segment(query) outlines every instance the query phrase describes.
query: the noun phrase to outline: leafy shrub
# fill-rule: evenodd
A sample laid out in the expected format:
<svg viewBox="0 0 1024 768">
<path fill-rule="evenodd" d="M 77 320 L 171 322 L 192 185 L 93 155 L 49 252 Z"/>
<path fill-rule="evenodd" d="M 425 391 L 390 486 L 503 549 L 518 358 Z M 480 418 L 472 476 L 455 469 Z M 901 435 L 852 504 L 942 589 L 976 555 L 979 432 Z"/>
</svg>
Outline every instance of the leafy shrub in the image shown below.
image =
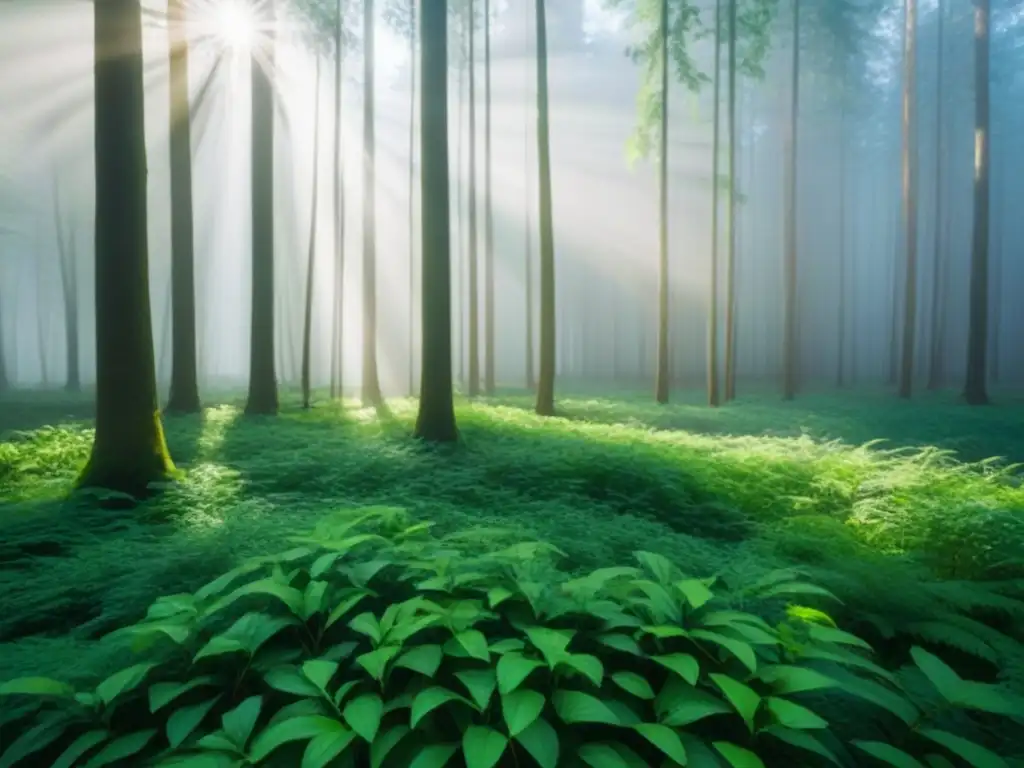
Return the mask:
<svg viewBox="0 0 1024 768">
<path fill-rule="evenodd" d="M 248 561 L 193 593 L 160 597 L 141 623 L 122 629 L 147 656 L 84 692 L 48 678 L 20 678 L 0 686 L 0 695 L 21 704 L 4 716 L 1 767 L 47 764 L 54 766 L 154 765 L 183 768 L 259 765 L 323 768 L 327 766 L 541 766 L 721 766 L 864 765 L 867 758 L 891 766 L 1005 766 L 1004 760 L 983 746 L 984 726 L 1024 713 L 1024 705 L 995 686 L 963 680 L 939 658 L 918 647 L 911 652 L 924 695 L 873 660 L 869 644 L 837 627 L 821 609 L 794 605 L 777 625 L 736 607 L 781 598 L 832 598 L 826 590 L 801 581 L 793 571 L 776 571 L 730 595 L 711 579 L 689 577 L 663 556 L 637 552 L 638 567 L 607 567 L 574 578 L 554 567 L 551 546 L 531 542 L 486 552 L 484 531 L 431 537 L 428 523 L 409 525 L 399 510 L 372 509 L 359 516 L 327 520 L 285 553 Z M 818 712 L 862 701 L 878 714 L 841 734 Z M 978 729 L 978 741 L 946 728 L 950 713 Z"/>
</svg>

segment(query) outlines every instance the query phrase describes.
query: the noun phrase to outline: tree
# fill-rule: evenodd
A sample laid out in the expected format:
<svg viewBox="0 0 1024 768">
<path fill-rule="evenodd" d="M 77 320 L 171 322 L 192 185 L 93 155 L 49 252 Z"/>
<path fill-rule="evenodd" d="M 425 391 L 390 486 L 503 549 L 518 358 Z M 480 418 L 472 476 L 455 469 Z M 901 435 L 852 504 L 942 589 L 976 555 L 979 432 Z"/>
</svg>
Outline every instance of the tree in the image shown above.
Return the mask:
<svg viewBox="0 0 1024 768">
<path fill-rule="evenodd" d="M 471 397 L 477 397 L 480 387 L 479 362 L 478 280 L 478 256 L 476 168 L 476 110 L 475 87 L 475 31 L 476 24 L 474 0 L 468 0 L 467 6 L 468 24 L 468 99 L 469 122 L 468 151 L 468 208 L 469 234 L 467 259 L 468 263 L 468 377 L 467 394 Z"/>
<path fill-rule="evenodd" d="M 422 255 L 422 355 L 421 392 L 415 431 L 416 437 L 437 442 L 452 442 L 458 437 L 453 404 L 453 377 L 452 373 L 450 239 L 447 95 L 447 22 L 446 3 L 429 0 L 421 5 L 421 73 L 424 93 L 430 92 L 431 98 L 420 99 L 421 173 L 421 198 L 425 207 L 421 219 Z"/>
<path fill-rule="evenodd" d="M 938 0 L 936 9 L 937 21 L 937 42 L 935 114 L 936 127 L 934 216 L 935 228 L 932 275 L 932 292 L 930 312 L 930 347 L 927 386 L 928 390 L 937 390 L 941 385 L 943 373 L 944 330 L 942 300 L 945 287 L 946 244 L 942 235 L 942 226 L 944 205 L 945 163 L 946 140 L 943 106 L 945 102 L 944 92 L 945 70 L 944 64 L 945 46 L 945 0 Z"/>
<path fill-rule="evenodd" d="M 491 63 L 491 13 L 490 0 L 484 0 L 483 11 L 484 20 L 485 122 L 484 148 L 485 160 L 485 200 L 484 204 L 485 226 L 485 314 L 484 323 L 485 329 L 484 352 L 485 359 L 484 372 L 484 392 L 491 396 L 495 390 L 495 309 L 494 232 L 492 193 Z"/>
<path fill-rule="evenodd" d="M 719 187 L 716 182 L 719 176 L 720 144 L 720 97 L 722 0 L 715 0 L 715 13 L 713 95 L 712 179 L 716 180 L 712 186 L 711 248 L 708 317 L 707 364 L 707 393 L 709 406 L 716 407 L 720 404 L 718 373 L 718 257 L 719 235 Z M 730 7 L 735 8 L 735 0 L 730 0 Z"/>
<path fill-rule="evenodd" d="M 342 343 L 343 333 L 345 202 L 342 137 L 342 97 L 344 50 L 344 0 L 337 0 L 333 22 L 334 64 L 334 123 L 333 152 L 334 254 L 335 278 L 332 316 L 330 394 L 332 398 L 343 394 L 343 356 Z"/>
<path fill-rule="evenodd" d="M 737 179 L 736 168 L 737 127 L 736 120 L 737 93 L 736 84 L 738 61 L 737 57 L 738 21 L 737 4 L 740 0 L 730 0 L 729 11 L 728 68 L 728 123 L 729 127 L 727 169 L 728 186 L 727 201 L 726 274 L 725 383 L 725 401 L 731 401 L 735 398 L 736 360 L 736 220 L 735 216 Z M 773 14 L 773 5 L 761 5 L 759 17 L 755 17 L 748 29 L 764 29 L 760 50 L 766 50 L 766 36 Z M 760 69 L 757 54 L 759 42 L 756 37 L 753 43 L 754 54 L 749 65 L 756 71 Z M 713 183 L 717 187 L 717 174 Z"/>
<path fill-rule="evenodd" d="M 915 357 L 915 337 L 917 309 L 917 180 L 916 63 L 917 0 L 904 0 L 904 64 L 902 132 L 902 207 L 904 232 L 904 292 L 901 354 L 899 376 L 899 396 L 906 399 L 911 396 Z"/>
<path fill-rule="evenodd" d="M 189 77 L 186 9 L 183 0 L 170 0 L 168 7 L 170 122 L 171 252 L 172 358 L 171 384 L 166 410 L 176 413 L 197 413 L 200 409 L 197 363 L 192 185 L 191 112 L 189 104 Z"/>
<path fill-rule="evenodd" d="M 660 0 L 660 57 L 659 172 L 659 257 L 658 280 L 658 345 L 655 396 L 657 403 L 664 404 L 668 402 L 670 377 L 669 342 L 668 207 L 668 166 L 669 54 L 669 0 Z"/>
<path fill-rule="evenodd" d="M 416 253 L 415 230 L 415 133 L 416 75 L 416 25 L 417 8 L 415 0 L 409 0 L 408 9 L 410 72 L 408 168 L 408 206 L 409 274 L 409 318 L 408 327 L 409 349 L 409 377 L 408 386 L 411 397 L 415 392 L 415 382 L 414 369 L 415 359 L 413 310 L 415 306 L 415 257 Z"/>
<path fill-rule="evenodd" d="M 786 180 L 785 221 L 784 289 L 783 396 L 787 401 L 794 398 L 798 384 L 797 283 L 798 214 L 797 210 L 798 166 L 799 73 L 800 61 L 800 0 L 792 0 L 793 14 L 792 18 L 793 38 L 790 78 L 790 110 L 785 150 L 787 171 Z"/>
<path fill-rule="evenodd" d="M 77 269 L 76 234 L 73 226 L 69 235 L 65 235 L 56 174 L 54 174 L 54 210 L 55 228 L 57 232 L 59 268 L 64 309 L 66 365 L 66 378 L 65 389 L 69 392 L 77 392 L 81 389 L 79 355 L 78 290 Z"/>
<path fill-rule="evenodd" d="M 96 429 L 91 454 L 77 482 L 78 486 L 106 488 L 140 497 L 149 493 L 151 484 L 166 478 L 175 470 L 165 443 L 158 405 L 149 295 L 146 194 L 146 162 L 141 10 L 139 0 L 112 0 L 94 4 L 94 70 L 96 211 L 95 226 L 96 384 Z"/>
<path fill-rule="evenodd" d="M 314 131 L 312 152 L 313 158 L 313 165 L 311 187 L 311 206 L 304 308 L 301 376 L 302 404 L 307 410 L 310 406 L 311 392 L 311 340 L 316 240 L 318 203 L 319 168 L 321 57 L 317 51 L 314 84 Z"/>
<path fill-rule="evenodd" d="M 975 110 L 975 144 L 974 211 L 970 280 L 969 322 L 966 378 L 964 397 L 970 405 L 988 404 L 986 383 L 989 311 L 989 225 L 990 180 L 989 165 L 990 99 L 989 95 L 990 51 L 990 0 L 974 0 Z"/>
<path fill-rule="evenodd" d="M 540 299 L 540 362 L 535 410 L 539 415 L 554 416 L 554 386 L 556 359 L 556 315 L 553 210 L 551 181 L 547 62 L 547 45 L 545 0 L 535 0 L 537 131 L 538 179 L 539 193 Z"/>
<path fill-rule="evenodd" d="M 532 390 L 536 385 L 534 365 L 535 352 L 534 347 L 534 299 L 532 265 L 533 258 L 532 249 L 532 221 L 531 210 L 532 206 L 530 162 L 529 121 L 531 110 L 525 109 L 526 122 L 524 129 L 524 189 L 525 229 L 524 236 L 525 242 L 524 257 L 525 307 L 525 376 L 527 388 Z M 523 56 L 525 77 L 524 94 L 529 93 L 529 57 Z M 523 7 L 526 19 L 525 28 L 529 30 L 529 4 L 524 2 Z"/>
<path fill-rule="evenodd" d="M 374 0 L 364 0 L 363 31 L 364 49 L 364 100 L 363 121 L 364 139 L 363 164 L 363 281 L 362 289 L 363 309 L 362 379 L 361 396 L 364 405 L 379 406 L 383 401 L 379 381 L 377 364 L 376 261 L 376 227 L 375 206 L 376 188 L 375 165 L 375 81 L 374 58 Z"/>
</svg>

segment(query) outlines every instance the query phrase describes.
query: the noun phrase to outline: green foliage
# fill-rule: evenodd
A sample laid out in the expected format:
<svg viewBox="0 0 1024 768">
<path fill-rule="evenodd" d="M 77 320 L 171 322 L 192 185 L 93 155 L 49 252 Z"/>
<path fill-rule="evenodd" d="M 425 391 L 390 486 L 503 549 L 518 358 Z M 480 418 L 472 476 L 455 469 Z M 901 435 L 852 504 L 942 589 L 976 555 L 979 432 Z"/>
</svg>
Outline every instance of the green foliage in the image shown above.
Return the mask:
<svg viewBox="0 0 1024 768">
<path fill-rule="evenodd" d="M 494 532 L 478 529 L 433 536 L 427 523 L 413 523 L 401 508 L 377 507 L 332 515 L 307 535 L 290 537 L 293 548 L 276 555 L 252 558 L 192 593 L 169 594 L 152 603 L 144 620 L 119 630 L 140 656 L 87 691 L 48 678 L 20 678 L 0 684 L 0 698 L 24 703 L 1 726 L 21 736 L 5 740 L 0 766 L 53 765 L 270 766 L 443 766 L 459 755 L 457 764 L 482 768 L 503 765 L 571 766 L 861 764 L 858 751 L 890 764 L 1005 766 L 981 736 L 946 725 L 950 711 L 967 720 L 1022 717 L 1024 702 L 997 685 L 967 680 L 923 647 L 910 650 L 915 673 L 932 687 L 925 703 L 874 658 L 867 642 L 838 628 L 820 609 L 795 607 L 776 624 L 729 605 L 795 598 L 836 602 L 835 596 L 789 570 L 774 571 L 735 590 L 683 572 L 664 555 L 637 551 L 634 567 L 611 566 L 573 575 L 556 568 L 557 547 L 529 541 L 480 552 Z M 869 705 L 870 714 L 850 733 L 834 732 L 824 712 L 853 698 Z M 881 722 L 893 736 L 875 739 Z"/>
</svg>

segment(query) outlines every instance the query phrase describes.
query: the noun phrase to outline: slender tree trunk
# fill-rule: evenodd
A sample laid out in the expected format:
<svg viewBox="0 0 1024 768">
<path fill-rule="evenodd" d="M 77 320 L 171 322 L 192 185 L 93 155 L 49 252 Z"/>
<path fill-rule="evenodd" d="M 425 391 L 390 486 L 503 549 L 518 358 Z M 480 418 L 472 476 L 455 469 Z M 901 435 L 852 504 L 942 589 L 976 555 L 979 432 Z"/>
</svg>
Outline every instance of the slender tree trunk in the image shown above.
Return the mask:
<svg viewBox="0 0 1024 768">
<path fill-rule="evenodd" d="M 989 172 L 990 110 L 989 85 L 990 57 L 990 0 L 974 0 L 975 106 L 975 146 L 974 211 L 972 253 L 971 257 L 969 319 L 966 378 L 964 396 L 968 404 L 981 405 L 989 403 L 986 384 L 989 311 L 989 230 L 990 176 Z"/>
<path fill-rule="evenodd" d="M 937 59 L 936 63 L 937 81 L 935 104 L 936 135 L 934 216 L 935 242 L 934 240 L 932 292 L 930 312 L 930 348 L 927 387 L 931 391 L 941 387 L 943 378 L 943 351 L 945 344 L 942 331 L 943 299 L 945 295 L 946 286 L 943 278 L 946 244 L 942 235 L 942 226 L 944 206 L 945 160 L 944 92 L 945 16 L 945 0 L 938 0 L 937 11 Z"/>
<path fill-rule="evenodd" d="M 668 122 L 669 97 L 668 60 L 669 55 L 668 38 L 668 0 L 661 0 L 660 17 L 661 52 L 661 109 L 659 133 L 659 251 L 658 284 L 658 349 L 655 390 L 656 401 L 660 404 L 666 404 L 669 399 L 670 375 L 669 346 L 669 289 L 668 256 Z"/>
<path fill-rule="evenodd" d="M 495 390 L 495 302 L 494 230 L 492 194 L 492 152 L 491 55 L 490 0 L 484 0 L 484 57 L 485 79 L 485 204 L 485 264 L 486 272 L 485 293 L 484 390 L 486 394 L 493 395 Z"/>
<path fill-rule="evenodd" d="M 314 95 L 314 130 L 312 154 L 313 160 L 311 191 L 311 206 L 304 306 L 301 377 L 302 403 L 304 408 L 309 409 L 311 402 L 311 341 L 316 243 L 318 204 L 319 170 L 321 58 L 317 54 L 316 61 Z"/>
<path fill-rule="evenodd" d="M 379 406 L 383 401 L 378 375 L 377 356 L 376 220 L 375 215 L 376 190 L 375 171 L 375 137 L 374 0 L 364 0 L 363 33 L 364 57 L 364 68 L 363 217 L 363 311 L 362 378 L 361 397 L 364 406 Z"/>
<path fill-rule="evenodd" d="M 722 0 L 716 0 L 715 9 L 715 18 L 713 94 L 713 133 L 711 247 L 709 294 L 708 298 L 707 359 L 707 394 L 709 407 L 717 407 L 720 403 L 718 372 L 718 256 L 719 234 L 719 194 L 718 185 L 720 158 L 720 124 Z"/>
<path fill-rule="evenodd" d="M 36 269 L 35 273 L 36 279 L 36 320 L 38 344 L 37 349 L 39 358 L 41 381 L 43 388 L 49 388 L 49 343 L 48 324 L 46 318 L 44 295 L 43 262 L 41 249 L 37 248 Z"/>
<path fill-rule="evenodd" d="M 416 66 L 417 7 L 415 0 L 409 0 L 410 58 L 409 140 L 408 149 L 409 154 L 408 173 L 408 202 L 409 278 L 408 336 L 409 342 L 408 379 L 408 388 L 410 396 L 415 396 L 415 354 L 414 331 L 415 285 L 415 165 L 415 132 Z"/>
<path fill-rule="evenodd" d="M 6 392 L 10 387 L 10 382 L 6 354 L 6 346 L 5 342 L 6 338 L 4 321 L 3 316 L 3 308 L 4 304 L 2 290 L 0 290 L 0 392 Z"/>
<path fill-rule="evenodd" d="M 343 359 L 344 262 L 345 212 L 345 200 L 342 139 L 343 133 L 342 111 L 344 46 L 343 34 L 344 28 L 344 0 L 337 0 L 334 23 L 334 125 L 333 148 L 334 254 L 334 292 L 332 304 L 332 328 L 330 361 L 331 369 L 330 397 L 342 397 L 344 392 Z"/>
<path fill-rule="evenodd" d="M 146 164 L 141 10 L 139 0 L 109 0 L 94 4 L 94 61 L 96 216 L 95 221 L 96 395 L 95 435 L 90 458 L 77 482 L 80 487 L 102 487 L 140 497 L 148 494 L 152 482 L 165 479 L 174 469 L 165 443 L 158 405 L 149 296 L 146 194 Z"/>
<path fill-rule="evenodd" d="M 249 390 L 245 413 L 255 415 L 272 415 L 278 412 L 278 396 L 275 365 L 274 216 L 274 140 L 275 98 L 272 79 L 274 56 L 274 38 L 268 35 L 270 41 L 260 49 L 266 60 L 266 64 L 254 54 L 250 55 L 252 90 L 252 309 Z M 272 1 L 268 6 L 268 15 L 273 19 L 274 9 Z"/>
<path fill-rule="evenodd" d="M 453 406 L 451 307 L 449 182 L 447 79 L 447 4 L 427 0 L 422 7 L 421 69 L 425 92 L 430 92 L 431 98 L 421 100 L 421 198 L 427 208 L 421 218 L 423 258 L 422 281 L 422 350 L 421 393 L 415 431 L 417 437 L 438 442 L 452 442 L 458 437 Z"/>
<path fill-rule="evenodd" d="M 736 363 L 736 234 L 735 211 L 737 175 L 736 170 L 736 108 L 737 100 L 736 83 L 737 61 L 737 0 L 729 0 L 728 81 L 728 122 L 729 128 L 727 170 L 729 185 L 727 202 L 726 286 L 725 369 L 725 402 L 731 401 L 735 397 Z"/>
<path fill-rule="evenodd" d="M 905 245 L 905 272 L 901 359 L 899 375 L 899 397 L 908 399 L 912 393 L 915 353 L 915 338 L 917 311 L 917 168 L 916 115 L 916 48 L 917 0 L 904 0 L 904 53 L 902 175 L 903 190 L 902 205 Z"/>
<path fill-rule="evenodd" d="M 530 171 L 530 143 L 529 120 L 531 112 L 528 108 L 525 112 L 524 139 L 524 190 L 525 230 L 524 269 L 525 291 L 525 356 L 525 376 L 527 389 L 532 390 L 536 387 L 535 368 L 534 329 L 534 296 L 532 266 L 533 259 L 532 246 L 532 175 Z M 529 92 L 530 75 L 528 57 L 524 57 L 524 100 Z M 526 21 L 524 28 L 529 29 L 529 3 L 523 4 Z"/>
<path fill-rule="evenodd" d="M 78 297 L 76 236 L 73 229 L 66 241 L 65 239 L 56 174 L 54 180 L 54 199 L 55 229 L 57 234 L 59 263 L 64 312 L 66 364 L 66 375 L 65 390 L 72 393 L 80 391 L 81 387 L 80 377 L 79 348 Z"/>
<path fill-rule="evenodd" d="M 846 144 L 846 74 L 847 62 L 844 57 L 842 72 L 842 81 L 840 92 L 839 161 L 838 185 L 839 189 L 839 217 L 838 248 L 839 256 L 838 275 L 839 279 L 838 294 L 838 338 L 836 383 L 839 388 L 846 386 L 846 326 L 847 316 L 846 295 L 847 291 L 846 284 L 847 280 L 846 205 L 847 201 L 846 156 L 847 149 Z"/>
<path fill-rule="evenodd" d="M 475 58 L 475 0 L 468 0 L 468 27 L 469 53 L 468 57 L 469 119 L 468 150 L 469 154 L 468 211 L 469 224 L 468 261 L 468 378 L 467 394 L 471 397 L 476 397 L 480 391 L 479 358 L 478 281 L 477 234 L 476 148 Z"/>
<path fill-rule="evenodd" d="M 186 8 L 182 0 L 170 0 L 168 7 L 170 117 L 171 223 L 171 302 L 172 314 L 171 375 L 170 390 L 166 410 L 175 413 L 197 413 L 200 409 L 196 339 L 195 270 L 192 182 L 191 113 L 189 103 L 189 76 Z"/>
<path fill-rule="evenodd" d="M 783 398 L 790 401 L 795 396 L 798 384 L 797 313 L 797 237 L 798 141 L 800 39 L 800 0 L 793 0 L 793 28 L 794 34 L 790 78 L 791 96 L 790 111 L 786 141 L 787 175 L 785 226 L 784 297 L 785 316 L 784 335 L 784 367 Z"/>
<path fill-rule="evenodd" d="M 539 188 L 540 280 L 540 367 L 535 410 L 539 415 L 554 416 L 554 388 L 556 357 L 556 300 L 553 213 L 550 160 L 546 17 L 545 0 L 535 0 L 536 27 L 537 113 L 537 133 Z"/>
<path fill-rule="evenodd" d="M 466 383 L 466 354 L 467 338 L 466 307 L 467 295 L 465 260 L 466 262 L 466 234 L 463 217 L 464 209 L 464 180 L 462 176 L 464 149 L 465 117 L 465 87 L 466 83 L 465 70 L 465 61 L 460 58 L 458 66 L 458 80 L 457 157 L 457 190 L 456 213 L 457 241 L 457 274 L 458 320 L 457 324 L 458 340 L 458 381 L 463 388 Z"/>
</svg>

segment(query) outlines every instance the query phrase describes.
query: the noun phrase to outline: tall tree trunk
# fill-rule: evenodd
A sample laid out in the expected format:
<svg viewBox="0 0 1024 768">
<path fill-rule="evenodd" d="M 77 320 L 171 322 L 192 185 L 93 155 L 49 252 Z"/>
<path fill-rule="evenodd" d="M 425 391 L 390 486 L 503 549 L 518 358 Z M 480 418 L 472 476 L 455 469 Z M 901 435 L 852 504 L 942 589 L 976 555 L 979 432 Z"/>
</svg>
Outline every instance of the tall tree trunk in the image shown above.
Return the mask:
<svg viewBox="0 0 1024 768">
<path fill-rule="evenodd" d="M 376 234 L 375 201 L 376 193 L 375 168 L 375 121 L 374 0 L 364 0 L 363 32 L 364 50 L 364 89 L 363 204 L 363 311 L 362 378 L 361 397 L 364 406 L 379 406 L 383 401 L 378 375 L 377 356 L 377 314 L 376 261 Z"/>
<path fill-rule="evenodd" d="M 439 442 L 452 442 L 458 437 L 453 406 L 451 306 L 450 240 L 447 75 L 447 4 L 427 0 L 422 7 L 421 69 L 425 92 L 430 92 L 431 98 L 421 100 L 421 199 L 427 208 L 421 218 L 423 266 L 422 273 L 422 352 L 421 393 L 415 431 L 416 437 Z"/>
<path fill-rule="evenodd" d="M 41 383 L 44 388 L 49 388 L 49 342 L 48 326 L 45 309 L 43 267 L 42 251 L 38 248 L 37 252 L 35 273 L 36 279 L 36 320 L 38 344 L 37 349 L 40 367 Z"/>
<path fill-rule="evenodd" d="M 252 180 L 251 184 L 252 246 L 252 306 L 249 392 L 245 412 L 254 415 L 272 415 L 278 412 L 278 397 L 275 364 L 274 217 L 274 141 L 275 97 L 272 80 L 272 70 L 275 54 L 272 33 L 268 33 L 266 45 L 261 45 L 261 52 L 266 58 L 266 64 L 254 53 L 250 54 L 252 89 Z M 272 1 L 266 6 L 269 19 L 274 18 L 274 5 Z"/>
<path fill-rule="evenodd" d="M 728 123 L 729 127 L 727 169 L 728 178 L 727 213 L 726 275 L 725 366 L 725 387 L 724 398 L 727 403 L 735 398 L 736 362 L 736 236 L 735 210 L 737 174 L 736 169 L 736 109 L 737 99 L 736 84 L 737 62 L 737 0 L 729 0 L 728 81 Z"/>
<path fill-rule="evenodd" d="M 797 295 L 797 236 L 798 140 L 800 41 L 800 0 L 793 0 L 793 46 L 790 77 L 791 98 L 786 145 L 787 179 L 786 186 L 784 283 L 784 341 L 783 398 L 789 400 L 795 396 L 798 384 Z"/>
<path fill-rule="evenodd" d="M 945 132 L 943 106 L 945 99 L 944 93 L 945 15 L 945 0 L 937 0 L 937 58 L 936 62 L 937 84 L 935 101 L 936 139 L 935 170 L 936 177 L 934 203 L 934 228 L 935 232 L 932 273 L 932 291 L 930 313 L 930 347 L 927 386 L 928 390 L 937 390 L 943 383 L 943 353 L 945 342 L 942 332 L 943 299 L 946 287 L 943 277 L 946 246 L 942 232 L 945 174 Z"/>
<path fill-rule="evenodd" d="M 556 297 L 552 191 L 551 186 L 547 61 L 547 44 L 545 0 L 535 0 L 536 29 L 537 127 L 539 207 L 540 263 L 540 366 L 535 410 L 539 415 L 554 416 L 554 388 L 556 357 Z"/>
<path fill-rule="evenodd" d="M 524 259 L 525 302 L 525 377 L 527 389 L 533 390 L 536 385 L 534 362 L 535 357 L 534 340 L 534 298 L 532 264 L 533 260 L 532 245 L 532 218 L 531 214 L 532 200 L 532 175 L 530 171 L 529 121 L 531 112 L 528 108 L 525 112 L 524 137 L 524 182 L 525 238 Z M 529 65 L 529 57 L 524 57 L 524 101 L 529 91 L 530 76 Z M 529 29 L 529 3 L 523 3 L 525 20 L 524 29 Z"/>
<path fill-rule="evenodd" d="M 458 342 L 458 380 L 461 387 L 466 385 L 466 356 L 467 338 L 466 307 L 467 295 L 465 263 L 466 259 L 466 233 L 463 220 L 464 206 L 463 152 L 465 125 L 465 103 L 466 69 L 464 59 L 460 57 L 458 65 L 458 90 L 457 145 L 457 190 L 456 213 L 457 241 L 457 274 L 458 320 L 457 324 Z"/>
<path fill-rule="evenodd" d="M 485 394 L 492 395 L 495 390 L 495 302 L 494 230 L 492 192 L 491 53 L 490 0 L 484 0 L 484 57 L 485 79 L 485 204 L 485 295 L 484 388 Z"/>
<path fill-rule="evenodd" d="M 171 249 L 171 300 L 172 308 L 171 379 L 167 410 L 176 413 L 197 413 L 200 409 L 197 369 L 194 240 L 192 186 L 191 113 L 189 103 L 187 22 L 185 5 L 182 0 L 170 0 L 168 7 L 170 123 Z"/>
<path fill-rule="evenodd" d="M 344 14 L 344 0 L 337 0 L 334 23 L 334 125 L 333 148 L 334 256 L 334 285 L 332 305 L 332 326 L 330 363 L 331 367 L 330 388 L 330 398 L 343 396 L 343 336 L 345 203 L 342 137 L 342 98 L 344 50 L 343 46 Z"/>
<path fill-rule="evenodd" d="M 158 407 L 149 294 L 146 193 L 146 164 L 141 10 L 139 0 L 111 0 L 94 4 L 94 65 L 96 213 L 95 222 L 96 407 L 95 435 L 90 458 L 78 480 L 79 487 L 101 487 L 138 496 L 148 495 L 150 483 L 165 479 L 174 469 L 166 446 Z"/>
<path fill-rule="evenodd" d="M 659 132 L 659 253 L 658 280 L 658 346 L 655 391 L 656 401 L 660 404 L 668 403 L 670 380 L 669 339 L 668 209 L 668 125 L 669 91 L 668 0 L 661 0 L 660 14 L 661 58 L 661 108 Z"/>
<path fill-rule="evenodd" d="M 970 276 L 970 298 L 966 378 L 964 396 L 969 405 L 982 405 L 988 403 L 986 380 L 989 313 L 989 228 L 990 178 L 989 169 L 990 115 L 989 82 L 990 60 L 990 0 L 974 0 L 975 106 L 975 154 L 973 235 Z"/>
<path fill-rule="evenodd" d="M 66 362 L 66 373 L 65 390 L 69 392 L 77 392 L 81 390 L 79 354 L 78 296 L 76 235 L 73 229 L 65 240 L 63 216 L 61 211 L 56 174 L 54 180 L 54 200 L 55 228 L 57 235 L 59 264 L 64 312 L 64 318 Z"/>
<path fill-rule="evenodd" d="M 469 52 L 468 56 L 469 122 L 468 150 L 469 154 L 468 207 L 469 228 L 468 257 L 468 379 L 467 393 L 471 397 L 476 397 L 480 391 L 479 358 L 478 284 L 477 231 L 476 150 L 475 54 L 475 0 L 467 0 Z"/>
<path fill-rule="evenodd" d="M 10 387 L 10 381 L 8 369 L 6 353 L 5 334 L 5 328 L 3 316 L 3 308 L 4 304 L 2 290 L 0 290 L 0 392 L 6 392 Z M 1 289 L 3 284 L 0 284 Z"/>
<path fill-rule="evenodd" d="M 314 281 L 318 203 L 319 171 L 321 59 L 317 54 L 316 61 L 314 95 L 314 112 L 313 161 L 311 191 L 311 206 L 304 307 L 301 376 L 302 403 L 304 408 L 309 409 L 311 398 L 311 340 Z"/>
<path fill-rule="evenodd" d="M 410 397 L 415 395 L 415 355 L 414 332 L 415 286 L 415 257 L 416 253 L 415 232 L 415 175 L 414 170 L 415 130 L 417 9 L 415 0 L 409 0 L 410 60 L 409 134 L 408 151 L 409 156 L 408 167 L 408 209 L 407 216 L 409 248 L 408 257 L 409 264 L 408 283 L 408 338 L 409 342 L 408 377 L 408 389 Z"/>
<path fill-rule="evenodd" d="M 722 0 L 716 0 L 715 7 L 714 65 L 713 86 L 713 128 L 711 250 L 707 329 L 707 394 L 709 406 L 716 407 L 720 404 L 718 373 L 718 256 L 719 234 L 719 194 L 718 185 L 720 158 L 721 33 L 722 17 Z"/>
<path fill-rule="evenodd" d="M 902 137 L 902 205 L 905 245 L 904 296 L 901 357 L 899 376 L 899 397 L 908 399 L 912 393 L 915 353 L 915 340 L 917 309 L 917 195 L 916 86 L 916 48 L 917 0 L 904 0 L 904 63 Z"/>
<path fill-rule="evenodd" d="M 838 338 L 836 383 L 839 388 L 846 386 L 846 335 L 847 307 L 846 300 L 847 288 L 846 284 L 847 280 L 846 206 L 847 202 L 846 153 L 846 101 L 847 97 L 846 82 L 847 61 L 844 55 L 842 70 L 842 82 L 840 87 L 839 148 L 839 171 L 838 175 L 839 197 L 839 217 L 838 248 L 839 256 L 838 275 L 839 279 L 838 292 Z"/>
</svg>

